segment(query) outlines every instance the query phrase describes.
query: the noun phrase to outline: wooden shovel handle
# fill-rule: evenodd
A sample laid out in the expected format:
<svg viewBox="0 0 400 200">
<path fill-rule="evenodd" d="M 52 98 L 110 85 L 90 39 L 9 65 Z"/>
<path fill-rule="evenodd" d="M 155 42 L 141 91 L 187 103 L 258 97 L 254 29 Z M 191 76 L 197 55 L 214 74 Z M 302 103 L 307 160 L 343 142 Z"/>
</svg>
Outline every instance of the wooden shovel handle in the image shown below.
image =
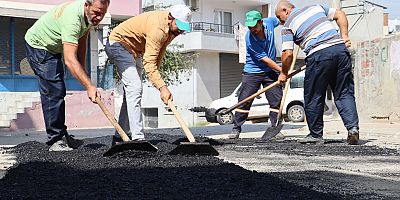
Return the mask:
<svg viewBox="0 0 400 200">
<path fill-rule="evenodd" d="M 106 107 L 99 97 L 96 97 L 96 101 L 97 103 L 100 107 L 103 112 L 114 127 L 117 131 L 121 137 L 124 142 L 130 141 L 129 137 L 127 135 L 120 125 L 118 123 L 115 118 L 114 118 L 112 114 Z"/>
<path fill-rule="evenodd" d="M 181 117 L 177 110 L 173 104 L 171 100 L 168 100 L 168 105 L 169 107 L 172 111 L 174 115 L 184 132 L 186 136 L 190 142 L 195 142 L 194 136 L 193 135 Z"/>
<path fill-rule="evenodd" d="M 272 88 L 277 86 L 281 84 L 279 81 L 277 81 L 275 82 L 264 88 L 263 88 L 257 92 L 250 96 L 246 98 L 229 108 L 219 113 L 216 114 L 220 115 L 224 115 L 227 114 L 235 109 L 241 105 L 265 92 Z M 307 66 L 303 66 L 303 67 L 288 74 L 288 78 L 289 78 L 299 73 L 305 69 L 306 67 Z"/>
<path fill-rule="evenodd" d="M 288 89 L 289 89 L 290 83 L 292 76 L 289 76 L 285 84 L 285 86 L 282 97 L 278 114 L 277 118 L 278 120 L 281 119 L 282 115 L 282 112 L 286 98 Z M 294 68 L 296 61 L 300 48 L 301 47 L 297 47 L 293 56 L 293 58 L 289 71 L 290 74 L 294 69 Z"/>
</svg>

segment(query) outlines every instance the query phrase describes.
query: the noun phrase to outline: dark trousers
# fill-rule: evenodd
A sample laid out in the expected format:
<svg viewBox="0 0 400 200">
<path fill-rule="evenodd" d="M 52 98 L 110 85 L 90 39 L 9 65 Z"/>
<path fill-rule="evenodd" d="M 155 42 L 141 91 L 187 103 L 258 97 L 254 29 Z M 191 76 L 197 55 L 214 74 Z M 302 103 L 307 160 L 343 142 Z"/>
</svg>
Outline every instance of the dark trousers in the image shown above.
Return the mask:
<svg viewBox="0 0 400 200">
<path fill-rule="evenodd" d="M 64 81 L 64 68 L 61 54 L 52 54 L 46 50 L 38 49 L 32 47 L 26 43 L 25 44 L 26 56 L 31 67 L 38 78 L 40 90 L 42 107 L 46 129 L 49 140 L 46 144 L 51 145 L 62 138 L 63 136 L 67 134 L 65 123 L 65 103 L 64 98 L 66 95 L 66 89 Z"/>
<path fill-rule="evenodd" d="M 323 120 L 324 104 L 327 87 L 329 85 L 332 90 L 334 96 L 334 100 L 345 127 L 349 130 L 353 127 L 358 127 L 359 122 L 354 95 L 354 85 L 351 60 L 350 54 L 344 44 L 339 44 L 317 51 L 306 58 L 306 67 L 304 83 L 304 94 L 305 110 L 308 126 L 311 134 L 315 137 L 319 137 L 323 135 Z"/>
<path fill-rule="evenodd" d="M 260 74 L 243 74 L 242 78 L 242 82 L 238 99 L 240 101 L 250 96 L 255 93 L 259 90 L 262 84 L 264 88 L 278 80 L 278 72 L 271 71 L 266 73 Z M 270 107 L 274 109 L 279 109 L 280 103 L 282 96 L 282 87 L 278 86 L 272 88 L 265 93 L 267 99 Z M 237 111 L 236 110 L 234 118 L 234 125 L 233 129 L 237 130 L 241 133 L 241 127 L 245 122 L 248 116 L 248 113 L 245 113 Z M 277 117 L 278 113 L 270 111 L 269 114 L 271 125 L 275 126 L 277 121 Z M 239 109 L 249 111 L 252 104 L 253 100 L 246 102 L 237 108 Z"/>
</svg>

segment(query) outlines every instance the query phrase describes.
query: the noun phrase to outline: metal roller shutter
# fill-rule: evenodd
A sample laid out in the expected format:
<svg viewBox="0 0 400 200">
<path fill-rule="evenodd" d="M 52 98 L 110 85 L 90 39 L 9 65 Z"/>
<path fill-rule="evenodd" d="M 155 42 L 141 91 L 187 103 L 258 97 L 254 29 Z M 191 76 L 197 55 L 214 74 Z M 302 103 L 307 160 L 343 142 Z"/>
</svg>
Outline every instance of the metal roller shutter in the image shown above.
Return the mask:
<svg viewBox="0 0 400 200">
<path fill-rule="evenodd" d="M 238 54 L 221 53 L 219 54 L 220 64 L 220 97 L 224 97 L 230 95 L 238 85 L 241 81 L 242 76 L 243 64 L 239 63 L 239 58 Z"/>
</svg>

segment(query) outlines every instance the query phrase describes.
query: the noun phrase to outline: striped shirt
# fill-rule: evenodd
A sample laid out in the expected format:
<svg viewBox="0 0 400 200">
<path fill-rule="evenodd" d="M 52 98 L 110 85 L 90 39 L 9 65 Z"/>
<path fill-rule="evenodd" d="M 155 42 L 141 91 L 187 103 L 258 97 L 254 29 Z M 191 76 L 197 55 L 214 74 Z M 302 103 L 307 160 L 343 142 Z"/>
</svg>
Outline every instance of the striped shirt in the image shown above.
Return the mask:
<svg viewBox="0 0 400 200">
<path fill-rule="evenodd" d="M 294 47 L 294 43 L 300 46 L 308 56 L 317 51 L 337 44 L 344 43 L 344 42 L 331 22 L 333 20 L 336 9 L 332 8 L 327 8 L 320 5 L 314 5 L 299 9 L 295 8 L 291 13 L 283 26 L 282 31 L 282 50 L 286 50 L 291 49 L 292 51 Z"/>
</svg>

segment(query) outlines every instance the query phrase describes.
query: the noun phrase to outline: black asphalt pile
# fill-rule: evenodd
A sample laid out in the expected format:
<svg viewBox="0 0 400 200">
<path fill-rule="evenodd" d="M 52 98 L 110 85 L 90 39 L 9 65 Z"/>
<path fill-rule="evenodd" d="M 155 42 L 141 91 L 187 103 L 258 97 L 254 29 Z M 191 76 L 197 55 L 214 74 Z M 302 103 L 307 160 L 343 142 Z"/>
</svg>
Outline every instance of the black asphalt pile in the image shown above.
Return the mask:
<svg viewBox="0 0 400 200">
<path fill-rule="evenodd" d="M 110 157 L 101 156 L 109 147 L 111 137 L 104 137 L 85 140 L 85 146 L 71 152 L 48 152 L 48 148 L 44 143 L 30 142 L 18 145 L 14 151 L 17 157 L 18 164 L 9 170 L 4 178 L 0 180 L 0 199 L 325 199 L 341 199 L 341 197 L 330 194 L 321 193 L 308 188 L 291 183 L 269 174 L 246 170 L 238 166 L 211 156 L 185 156 L 177 155 L 171 156 L 166 153 L 177 146 L 172 142 L 179 138 L 178 136 L 158 135 L 152 134 L 148 136 L 149 140 L 159 148 L 158 152 L 152 153 L 148 152 L 128 151 L 120 153 Z M 224 148 L 223 142 L 201 138 L 196 139 L 200 141 L 208 141 L 214 144 L 220 144 L 219 148 Z"/>
</svg>

